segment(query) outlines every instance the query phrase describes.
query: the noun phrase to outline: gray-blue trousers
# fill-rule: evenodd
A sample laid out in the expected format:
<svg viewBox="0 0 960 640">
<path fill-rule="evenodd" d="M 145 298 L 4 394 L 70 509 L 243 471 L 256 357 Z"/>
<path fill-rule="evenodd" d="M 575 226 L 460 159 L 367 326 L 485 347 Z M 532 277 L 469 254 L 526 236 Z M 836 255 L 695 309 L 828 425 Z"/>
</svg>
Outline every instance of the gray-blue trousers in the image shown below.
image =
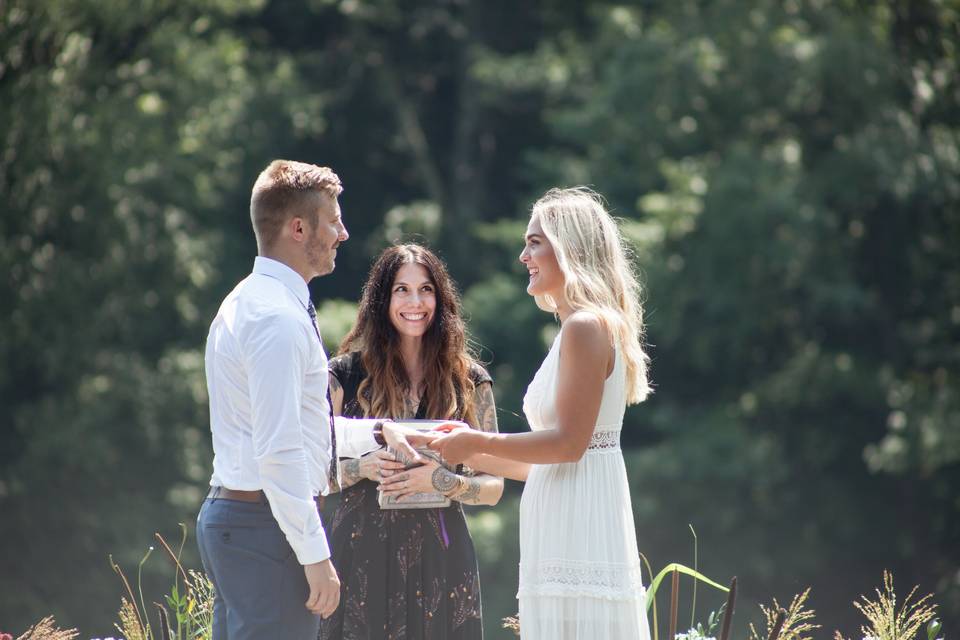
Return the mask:
<svg viewBox="0 0 960 640">
<path fill-rule="evenodd" d="M 202 505 L 198 518 L 196 535 L 203 566 L 215 589 L 213 640 L 259 640 L 277 638 L 296 640 L 317 640 L 320 618 L 304 607 L 310 591 L 302 568 L 266 503 L 250 503 L 217 498 L 207 498 Z"/>
</svg>

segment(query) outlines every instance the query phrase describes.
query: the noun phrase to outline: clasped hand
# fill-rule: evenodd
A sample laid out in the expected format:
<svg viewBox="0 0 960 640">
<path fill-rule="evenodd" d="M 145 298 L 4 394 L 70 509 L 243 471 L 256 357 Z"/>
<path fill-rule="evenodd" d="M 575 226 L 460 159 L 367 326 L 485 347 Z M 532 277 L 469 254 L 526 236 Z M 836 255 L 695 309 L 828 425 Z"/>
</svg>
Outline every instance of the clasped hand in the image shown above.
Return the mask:
<svg viewBox="0 0 960 640">
<path fill-rule="evenodd" d="M 380 491 L 401 501 L 406 497 L 416 493 L 436 492 L 439 488 L 434 484 L 433 476 L 436 471 L 442 468 L 438 462 L 430 458 L 422 457 L 423 463 L 408 469 L 403 463 L 381 458 L 380 467 Z M 384 452 L 379 452 L 387 456 L 391 455 Z M 443 469 L 446 474 L 451 473 Z"/>
<path fill-rule="evenodd" d="M 383 422 L 382 431 L 386 443 L 390 448 L 408 458 L 413 462 L 422 462 L 420 456 L 416 451 L 415 447 L 428 445 L 435 439 L 446 433 L 469 426 L 459 421 L 450 420 L 438 425 L 434 431 L 423 431 L 390 421 Z"/>
<path fill-rule="evenodd" d="M 417 493 L 436 492 L 447 493 L 455 483 L 455 476 L 430 457 L 418 455 L 411 460 L 404 449 L 400 449 L 399 458 L 385 451 L 378 451 L 361 459 L 361 474 L 380 483 L 380 491 L 401 501 L 407 496 Z M 417 432 L 404 434 L 406 440 L 420 444 L 431 444 L 439 438 L 449 437 L 449 434 L 465 430 L 470 431 L 469 426 L 464 423 L 452 421 L 439 426 L 438 431 L 425 433 Z M 422 463 L 416 467 L 409 464 L 418 462 Z M 363 460 L 369 457 L 365 466 Z M 367 475 L 377 473 L 376 477 Z"/>
</svg>

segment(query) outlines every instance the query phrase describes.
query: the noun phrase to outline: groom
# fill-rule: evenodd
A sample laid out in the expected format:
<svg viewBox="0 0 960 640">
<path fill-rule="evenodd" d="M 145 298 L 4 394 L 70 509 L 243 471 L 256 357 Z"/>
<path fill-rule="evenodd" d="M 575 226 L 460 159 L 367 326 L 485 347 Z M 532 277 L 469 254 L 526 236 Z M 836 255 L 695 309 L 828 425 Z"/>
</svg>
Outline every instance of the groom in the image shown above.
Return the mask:
<svg viewBox="0 0 960 640">
<path fill-rule="evenodd" d="M 389 422 L 337 418 L 334 425 L 329 407 L 327 358 L 323 348 L 307 283 L 334 270 L 337 247 L 348 239 L 337 198 L 342 190 L 338 176 L 329 168 L 278 159 L 259 175 L 253 188 L 250 211 L 258 249 L 252 272 L 225 298 L 209 330 L 205 359 L 214 455 L 211 489 L 198 515 L 197 538 L 203 565 L 215 588 L 213 639 L 238 640 L 275 637 L 316 640 L 320 616 L 329 617 L 338 606 L 341 587 L 314 497 L 337 490 L 336 456 L 357 457 L 386 443 L 419 459 L 407 439 L 411 432 Z"/>
</svg>

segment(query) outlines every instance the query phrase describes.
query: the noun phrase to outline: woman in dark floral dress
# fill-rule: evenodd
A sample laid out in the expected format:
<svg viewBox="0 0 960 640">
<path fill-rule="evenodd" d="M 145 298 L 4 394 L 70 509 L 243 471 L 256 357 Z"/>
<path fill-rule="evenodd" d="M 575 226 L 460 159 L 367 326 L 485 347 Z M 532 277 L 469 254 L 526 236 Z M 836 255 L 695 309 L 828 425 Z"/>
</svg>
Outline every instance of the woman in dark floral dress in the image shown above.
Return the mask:
<svg viewBox="0 0 960 640">
<path fill-rule="evenodd" d="M 503 479 L 468 471 L 453 473 L 432 460 L 410 470 L 381 449 L 357 459 L 341 460 L 342 493 L 330 529 L 333 561 L 341 580 L 341 601 L 335 613 L 321 623 L 320 640 L 473 640 L 482 638 L 480 586 L 475 551 L 464 518 L 462 504 L 496 504 L 502 494 Z M 338 357 L 330 361 L 333 410 L 340 415 L 356 417 L 424 418 L 461 420 L 479 429 L 497 430 L 491 378 L 468 354 L 458 294 L 443 264 L 431 251 L 417 245 L 404 245 L 387 248 L 374 264 L 363 290 L 356 325 L 344 340 Z M 440 492 L 453 499 L 447 508 L 380 509 L 378 491 L 401 502 L 413 493 Z"/>
</svg>

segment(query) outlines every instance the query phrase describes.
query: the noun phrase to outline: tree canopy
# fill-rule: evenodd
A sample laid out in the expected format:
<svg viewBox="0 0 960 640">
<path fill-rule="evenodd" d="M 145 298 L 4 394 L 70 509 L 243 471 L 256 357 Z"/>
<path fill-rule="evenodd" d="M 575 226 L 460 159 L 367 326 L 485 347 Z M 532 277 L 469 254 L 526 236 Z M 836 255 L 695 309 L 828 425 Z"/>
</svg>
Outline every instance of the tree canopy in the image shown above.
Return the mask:
<svg viewBox="0 0 960 640">
<path fill-rule="evenodd" d="M 121 593 L 106 556 L 133 567 L 156 532 L 195 519 L 211 464 L 202 356 L 207 327 L 225 293 L 249 270 L 255 250 L 248 214 L 249 186 L 269 160 L 282 156 L 330 166 L 344 179 L 343 213 L 351 233 L 334 274 L 311 284 L 329 345 L 347 332 L 370 260 L 390 242 L 413 238 L 439 250 L 461 287 L 473 342 L 494 376 L 502 429 L 522 430 L 521 397 L 557 325 L 526 296 L 518 255 L 530 205 L 548 186 L 588 184 L 604 194 L 631 243 L 643 281 L 655 395 L 628 413 L 624 435 L 640 548 L 656 564 L 689 560 L 688 522 L 697 529 L 703 570 L 721 579 L 736 574 L 747 602 L 788 597 L 808 585 L 824 628 L 852 632 L 858 623 L 850 602 L 890 567 L 900 581 L 936 592 L 948 630 L 960 625 L 960 73 L 960 5 L 953 0 L 547 1 L 537 3 L 397 0 L 10 0 L 0 3 L 0 265 L 0 296 L 10 301 L 0 319 L 0 398 L 5 409 L 0 437 L 0 569 L 5 577 L 0 622 L 18 630 L 49 613 L 89 634 L 109 634 Z M 515 612 L 515 502 L 507 498 L 497 510 L 471 512 L 481 565 L 488 636 L 498 637 L 499 617 Z M 166 584 L 167 566 L 147 565 L 146 584 Z"/>
</svg>

